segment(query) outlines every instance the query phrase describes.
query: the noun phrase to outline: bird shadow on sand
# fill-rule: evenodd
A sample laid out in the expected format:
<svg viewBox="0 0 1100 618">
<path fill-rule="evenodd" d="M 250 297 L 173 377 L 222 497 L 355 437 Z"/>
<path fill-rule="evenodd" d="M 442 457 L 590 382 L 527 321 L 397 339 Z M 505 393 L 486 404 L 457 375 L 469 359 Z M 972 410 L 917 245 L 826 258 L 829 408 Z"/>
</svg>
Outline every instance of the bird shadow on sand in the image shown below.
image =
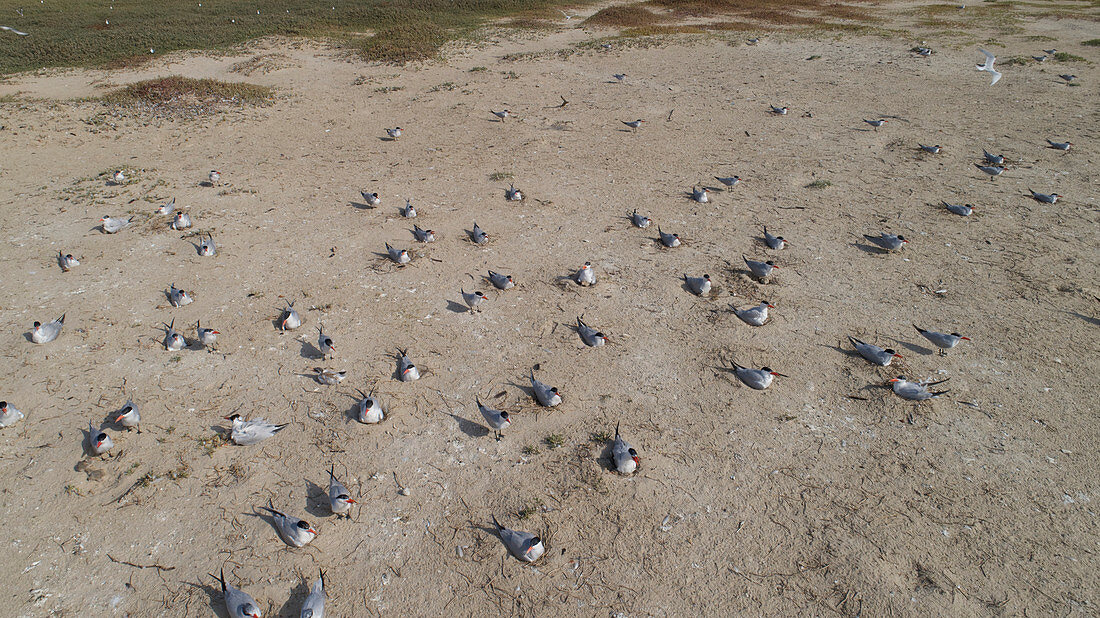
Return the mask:
<svg viewBox="0 0 1100 618">
<path fill-rule="evenodd" d="M 859 353 L 853 350 L 850 350 L 837 345 L 825 344 L 816 344 L 820 347 L 823 347 L 831 349 L 844 355 L 850 358 L 855 358 L 860 357 Z"/>
<path fill-rule="evenodd" d="M 32 332 L 25 332 L 23 335 L 26 340 L 27 341 L 33 343 L 33 336 Z"/>
<path fill-rule="evenodd" d="M 853 246 L 857 249 L 863 252 L 874 255 L 885 255 L 889 253 L 887 250 L 874 246 L 854 241 Z"/>
<path fill-rule="evenodd" d="M 217 435 L 223 438 L 227 443 L 231 442 L 232 430 L 223 426 L 217 425 L 212 425 L 208 428 L 212 431 Z"/>
<path fill-rule="evenodd" d="M 304 508 L 305 512 L 315 517 L 324 517 L 331 514 L 328 498 L 328 489 L 320 486 L 308 479 L 305 480 L 306 490 L 305 504 Z"/>
<path fill-rule="evenodd" d="M 208 604 L 214 615 L 219 617 L 232 618 L 226 609 L 224 595 L 219 584 L 218 586 L 184 581 L 182 585 L 192 587 L 206 593 L 208 597 Z"/>
<path fill-rule="evenodd" d="M 324 354 L 316 346 L 311 343 L 303 341 L 301 347 L 300 353 L 301 357 L 309 359 L 324 359 Z"/>
<path fill-rule="evenodd" d="M 526 397 L 533 401 L 537 403 L 533 386 L 529 385 L 522 385 L 511 381 L 504 383 L 507 385 L 512 386 L 522 391 Z"/>
<path fill-rule="evenodd" d="M 379 137 L 380 141 L 387 142 L 393 142 L 397 141 L 396 138 L 386 136 L 384 137 Z"/>
<path fill-rule="evenodd" d="M 186 241 L 193 246 L 197 254 L 201 256 L 201 243 L 196 243 L 192 241 Z"/>
<path fill-rule="evenodd" d="M 1063 312 L 1069 315 L 1078 318 L 1095 326 L 1100 326 L 1100 318 L 1097 318 L 1084 315 L 1080 313 L 1068 311 Z"/>
<path fill-rule="evenodd" d="M 458 425 L 459 430 L 466 435 L 473 438 L 479 438 L 487 436 L 490 432 L 487 428 L 480 424 L 452 413 L 446 413 L 455 420 Z"/>
<path fill-rule="evenodd" d="M 911 343 L 895 338 L 889 338 L 893 341 L 899 344 L 912 352 L 923 355 L 932 355 L 936 353 L 933 350 L 920 345 Z"/>
<path fill-rule="evenodd" d="M 301 580 L 291 591 L 289 599 L 274 614 L 275 617 L 282 618 L 298 618 L 301 614 L 302 603 L 303 604 L 311 589 L 312 584 L 305 580 Z"/>
<path fill-rule="evenodd" d="M 376 209 L 376 207 L 364 203 L 352 201 L 350 204 L 353 207 L 360 210 L 369 210 Z"/>
<path fill-rule="evenodd" d="M 214 185 L 211 181 L 207 180 L 205 181 L 201 181 L 197 184 L 201 187 L 207 188 L 211 188 L 215 186 Z"/>
<path fill-rule="evenodd" d="M 455 313 L 472 313 L 472 309 L 465 305 L 452 300 L 447 299 L 447 310 L 451 311 Z"/>
</svg>

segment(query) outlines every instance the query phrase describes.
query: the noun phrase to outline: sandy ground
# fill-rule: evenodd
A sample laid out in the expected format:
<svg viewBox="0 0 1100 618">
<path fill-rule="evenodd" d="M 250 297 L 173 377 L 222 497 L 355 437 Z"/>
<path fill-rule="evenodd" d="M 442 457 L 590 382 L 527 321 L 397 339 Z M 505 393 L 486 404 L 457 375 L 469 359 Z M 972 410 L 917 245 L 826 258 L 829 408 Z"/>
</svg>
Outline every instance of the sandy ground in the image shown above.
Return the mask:
<svg viewBox="0 0 1100 618">
<path fill-rule="evenodd" d="M 753 47 L 735 35 L 555 54 L 606 34 L 568 26 L 560 30 L 531 38 L 506 33 L 419 67 L 368 66 L 320 45 L 273 41 L 228 56 L 181 54 L 126 72 L 58 71 L 6 80 L 0 93 L 48 99 L 0 106 L 0 310 L 2 396 L 28 416 L 0 433 L 0 512 L 6 532 L 0 613 L 12 616 L 225 616 L 217 570 L 257 598 L 266 615 L 295 616 L 318 567 L 327 570 L 330 615 L 678 616 L 683 615 L 1096 615 L 1099 607 L 1096 430 L 1100 338 L 1096 64 L 1010 65 L 996 87 L 973 68 L 976 44 L 964 38 L 933 40 L 930 59 L 907 52 L 917 42 L 888 37 L 766 35 Z M 97 103 L 47 100 L 93 95 L 110 86 L 170 73 L 276 85 L 275 105 L 187 121 L 111 116 Z M 1096 48 L 1078 46 L 1096 22 L 1033 18 L 1021 34 L 999 37 L 998 55 L 1027 55 L 1051 46 L 1100 61 Z M 507 525 L 543 533 L 550 550 L 534 567 L 512 560 L 490 529 L 493 513 Z M 255 509 L 269 502 L 318 526 L 321 535 L 306 549 L 288 549 Z M 627 479 L 608 471 L 597 435 L 618 424 L 641 453 L 641 472 Z M 260 446 L 216 445 L 234 411 L 290 425 Z M 172 196 L 220 246 L 208 259 L 152 209 Z M 196 319 L 221 331 L 216 350 L 164 351 L 161 324 L 171 320 L 193 338 Z M 947 381 L 948 395 L 920 405 L 900 400 L 882 382 L 901 374 Z M 330 462 L 361 503 L 350 520 L 335 521 L 324 496 Z M 357 390 L 375 388 L 392 414 L 378 427 L 353 421 Z M 728 370 L 732 360 L 785 373 L 765 392 L 742 387 Z M 566 401 L 550 412 L 533 406 L 525 376 L 534 364 Z M 852 355 L 848 334 L 896 349 L 905 357 L 887 369 Z M 485 430 L 474 396 L 513 413 L 514 423 L 498 443 Z M 87 459 L 82 444 L 89 420 L 105 426 L 117 444 L 108 458 Z M 685 240 L 669 251 L 625 218 L 635 208 Z M 737 173 L 745 182 L 701 205 L 687 199 L 689 188 Z M 399 209 L 407 198 L 441 240 L 418 247 Z M 107 420 L 131 395 L 141 408 L 144 432 L 128 434 Z M 740 255 L 774 258 L 782 269 L 766 286 L 748 279 Z M 765 299 L 775 305 L 770 324 L 752 329 L 729 311 Z M 29 343 L 30 325 L 67 314 L 65 331 L 49 346 Z M 900 232 L 912 241 L 899 255 L 878 254 L 861 235 Z M 1006 155 L 1011 169 L 994 182 L 974 168 L 983 148 Z M 970 336 L 944 357 L 911 325 Z M 586 349 L 571 326 L 579 314 L 609 335 L 609 346 Z M 394 380 L 396 348 L 406 348 L 425 376 L 412 384 Z M 296 333 L 272 327 L 284 299 L 295 300 L 306 322 Z M 683 290 L 681 274 L 711 274 L 719 291 L 705 300 Z M 97 231 L 100 216 L 136 213 L 137 224 L 115 236 Z M 319 386 L 307 374 L 317 365 L 349 371 L 342 386 Z M 413 263 L 399 269 L 382 258 L 385 242 L 416 250 Z M 320 324 L 338 342 L 335 362 L 313 357 Z M 517 288 L 498 293 L 481 278 L 489 268 L 515 275 Z M 584 289 L 566 279 L 586 260 L 596 267 L 598 285 Z M 529 199 L 509 204 L 494 173 L 510 174 Z M 768 252 L 759 239 L 762 224 L 791 241 L 790 249 Z M 164 292 L 173 283 L 194 292 L 194 304 L 172 309 Z M 486 291 L 483 313 L 465 312 L 459 289 Z M 947 214 L 939 201 L 974 203 L 970 219 Z M 58 250 L 76 254 L 82 265 L 66 274 L 55 264 Z M 1066 196 L 1054 206 L 1025 198 L 1028 188 Z M 465 237 L 475 220 L 492 236 L 483 248 Z M 361 208 L 360 188 L 382 193 L 379 209 Z M 129 183 L 110 187 L 102 171 L 125 168 Z M 1076 143 L 1069 153 L 1045 148 L 1047 137 Z M 223 172 L 219 187 L 200 186 L 210 168 Z M 1083 86 L 1067 87 L 1055 76 L 1069 68 Z M 500 124 L 488 111 L 506 107 L 518 116 Z M 916 151 L 917 142 L 944 146 L 937 157 Z M 772 103 L 792 107 L 787 117 L 766 114 Z M 406 130 L 398 142 L 382 139 L 395 124 Z M 647 119 L 635 135 L 619 122 Z M 878 132 L 861 120 L 891 118 Z"/>
</svg>

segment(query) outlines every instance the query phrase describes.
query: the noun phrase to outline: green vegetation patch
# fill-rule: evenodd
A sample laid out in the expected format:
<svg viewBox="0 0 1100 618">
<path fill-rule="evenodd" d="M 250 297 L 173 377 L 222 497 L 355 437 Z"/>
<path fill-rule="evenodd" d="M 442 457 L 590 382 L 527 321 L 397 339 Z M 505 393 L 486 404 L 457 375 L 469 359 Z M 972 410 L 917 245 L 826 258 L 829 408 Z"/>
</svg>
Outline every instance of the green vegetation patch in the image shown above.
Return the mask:
<svg viewBox="0 0 1100 618">
<path fill-rule="evenodd" d="M 268 103 L 274 97 L 274 91 L 268 87 L 245 83 L 224 82 L 211 79 L 193 79 L 177 75 L 134 83 L 103 96 L 105 102 L 127 105 L 142 104 L 156 106 L 170 106 L 182 104 L 188 106 L 210 106 L 256 104 Z"/>
<path fill-rule="evenodd" d="M 462 36 L 490 20 L 506 17 L 529 15 L 531 11 L 555 7 L 549 0 L 384 0 L 372 2 L 361 0 L 215 0 L 208 2 L 129 0 L 54 0 L 24 3 L 21 14 L 9 10 L 3 24 L 27 32 L 28 36 L 0 35 L 0 74 L 63 66 L 126 67 L 171 51 L 190 49 L 224 49 L 252 40 L 270 35 L 328 37 L 346 40 L 352 48 L 361 50 L 368 59 L 397 62 L 432 57 L 444 42 Z"/>
</svg>

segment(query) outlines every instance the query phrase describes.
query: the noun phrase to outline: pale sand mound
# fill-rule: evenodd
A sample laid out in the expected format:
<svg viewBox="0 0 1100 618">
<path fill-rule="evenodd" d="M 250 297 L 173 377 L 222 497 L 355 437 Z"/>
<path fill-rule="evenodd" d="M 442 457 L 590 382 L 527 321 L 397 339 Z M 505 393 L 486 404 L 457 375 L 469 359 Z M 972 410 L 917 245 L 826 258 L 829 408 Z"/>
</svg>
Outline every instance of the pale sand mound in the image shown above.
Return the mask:
<svg viewBox="0 0 1100 618">
<path fill-rule="evenodd" d="M 452 53 L 445 62 L 404 69 L 363 65 L 316 46 L 280 43 L 227 58 L 194 55 L 124 73 L 58 72 L 6 82 L 0 93 L 91 95 L 100 79 L 117 84 L 168 74 L 250 81 L 279 88 L 276 104 L 191 122 L 116 117 L 94 103 L 2 104 L 0 137 L 2 394 L 28 417 L 0 433 L 0 510 L 7 536 L 0 614 L 224 616 L 217 570 L 257 598 L 266 615 L 295 616 L 319 566 L 327 570 L 331 615 L 721 615 L 1080 615 L 1097 613 L 1096 428 L 1100 320 L 1096 188 L 1096 64 L 1010 65 L 992 89 L 971 41 L 934 39 L 931 59 L 910 54 L 913 41 L 880 37 L 712 39 L 502 62 L 503 54 L 562 49 L 600 34 L 571 28 L 530 41 L 506 40 Z M 1027 41 L 1028 32 L 1000 38 L 997 54 L 1025 56 L 1050 45 L 1100 61 L 1077 20 L 1042 20 L 1033 26 L 1056 41 Z M 120 408 L 131 393 L 142 409 L 143 434 L 110 427 L 116 458 L 82 464 L 82 430 Z M 512 560 L 490 529 L 494 513 L 506 525 L 545 533 L 549 550 L 533 569 Z M 321 535 L 306 549 L 288 550 L 254 509 L 269 502 L 318 526 Z M 642 457 L 640 473 L 625 479 L 608 471 L 593 436 L 618 424 Z M 290 425 L 263 446 L 215 446 L 234 411 Z M 219 256 L 205 259 L 152 208 L 172 196 L 218 244 Z M 881 383 L 899 374 L 949 380 L 949 395 L 921 406 L 902 402 Z M 172 319 L 192 339 L 196 320 L 221 331 L 217 352 L 163 350 L 159 325 Z M 360 502 L 352 521 L 332 519 L 325 495 L 329 462 Z M 359 390 L 373 387 L 390 409 L 391 419 L 372 427 L 352 421 Z M 884 370 L 851 355 L 848 334 L 899 351 L 905 359 Z M 741 386 L 727 369 L 730 360 L 787 374 L 763 393 Z M 550 412 L 532 406 L 526 376 L 534 364 L 566 401 Z M 690 188 L 735 173 L 746 181 L 702 206 L 686 199 Z M 502 442 L 488 436 L 474 398 L 514 414 Z M 774 258 L 781 267 L 773 282 L 760 286 L 745 275 L 740 255 Z M 1011 170 L 992 183 L 973 166 L 983 148 L 1007 155 Z M 943 358 L 911 324 L 971 337 Z M 878 255 L 861 235 L 900 232 L 912 241 L 899 255 Z M 728 308 L 772 301 L 772 323 L 751 329 Z M 66 312 L 60 340 L 35 347 L 23 333 Z M 579 314 L 611 338 L 604 348 L 585 348 L 571 325 Z M 396 348 L 406 348 L 425 377 L 410 384 L 394 380 Z M 681 274 L 710 274 L 720 292 L 703 300 L 682 289 Z M 294 300 L 306 323 L 293 334 L 272 327 L 285 298 Z M 133 213 L 138 224 L 112 237 L 93 230 L 101 216 Z M 320 387 L 307 376 L 316 365 L 349 371 L 342 386 Z M 337 361 L 311 359 L 321 323 L 337 343 Z M 420 253 L 400 270 L 382 257 L 385 241 Z M 489 268 L 514 275 L 518 287 L 501 294 L 482 279 Z M 792 241 L 788 250 L 768 252 L 759 240 L 762 225 Z M 194 304 L 172 309 L 163 292 L 174 283 L 194 293 Z M 589 260 L 600 283 L 583 289 L 565 279 Z M 463 311 L 460 288 L 488 293 L 480 315 Z M 685 239 L 676 250 L 658 247 L 656 225 Z M 939 200 L 975 204 L 968 219 L 944 212 Z M 55 263 L 58 250 L 74 253 L 83 264 L 64 274 Z M 436 244 L 416 245 L 411 223 L 438 231 Z M 649 230 L 632 229 L 626 216 L 636 208 L 656 221 Z M 1054 206 L 1024 198 L 1028 188 L 1066 196 Z M 134 182 L 115 188 L 98 173 L 124 168 Z M 360 188 L 383 194 L 379 209 L 360 209 Z M 476 220 L 492 240 L 477 247 L 465 235 Z M 511 180 L 529 196 L 522 204 L 503 200 Z M 1077 143 L 1068 154 L 1045 148 L 1046 137 Z M 1054 77 L 1069 68 L 1083 86 L 1067 88 Z M 398 215 L 407 197 L 420 211 L 414 222 Z M 212 167 L 222 171 L 221 186 L 200 187 Z M 917 152 L 917 142 L 944 146 L 938 157 Z M 507 107 L 518 117 L 499 123 L 488 111 Z M 381 139 L 396 124 L 406 129 L 398 142 Z M 768 104 L 791 106 L 785 117 L 767 115 Z M 619 122 L 647 119 L 636 135 Z M 890 118 L 876 133 L 861 120 Z"/>
</svg>

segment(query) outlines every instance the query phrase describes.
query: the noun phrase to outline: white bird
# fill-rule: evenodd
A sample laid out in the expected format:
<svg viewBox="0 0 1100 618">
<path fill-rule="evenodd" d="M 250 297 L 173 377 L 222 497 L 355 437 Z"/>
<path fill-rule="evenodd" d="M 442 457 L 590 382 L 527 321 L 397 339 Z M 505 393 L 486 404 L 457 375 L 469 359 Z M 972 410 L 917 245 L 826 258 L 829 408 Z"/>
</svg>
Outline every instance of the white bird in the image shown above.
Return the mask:
<svg viewBox="0 0 1100 618">
<path fill-rule="evenodd" d="M 256 444 L 268 439 L 286 427 L 288 424 L 276 425 L 267 421 L 261 417 L 246 421 L 240 414 L 234 414 L 224 419 L 232 421 L 231 439 L 235 444 L 243 446 Z"/>
<path fill-rule="evenodd" d="M 1047 139 L 1050 148 L 1059 150 L 1064 151 L 1069 151 L 1072 145 L 1072 142 L 1055 142 L 1049 139 Z"/>
<path fill-rule="evenodd" d="M 113 447 L 113 442 L 109 435 L 102 431 L 95 428 L 89 419 L 89 432 L 87 440 L 90 452 L 96 456 L 104 454 Z"/>
<path fill-rule="evenodd" d="M 637 471 L 640 461 L 637 451 L 627 442 L 622 438 L 620 432 L 619 425 L 617 422 L 614 440 L 612 444 L 612 458 L 617 472 L 623 475 L 630 475 Z"/>
<path fill-rule="evenodd" d="M 515 284 L 512 276 L 489 270 L 488 272 L 489 280 L 497 289 L 504 290 L 513 288 Z"/>
<path fill-rule="evenodd" d="M 628 75 L 623 73 L 624 74 L 613 74 L 613 76 L 612 76 L 616 81 L 621 83 L 625 78 Z"/>
<path fill-rule="evenodd" d="M 186 340 L 181 334 L 174 330 L 174 318 L 170 324 L 164 324 L 165 330 L 165 336 L 163 343 L 167 351 L 178 351 L 183 349 L 186 345 Z"/>
<path fill-rule="evenodd" d="M 124 219 L 120 218 L 113 218 L 109 216 L 105 216 L 100 219 L 102 229 L 105 233 L 114 234 L 132 224 L 132 216 Z"/>
<path fill-rule="evenodd" d="M 408 382 L 417 380 L 421 377 L 418 369 L 407 356 L 407 350 L 398 349 L 398 375 L 401 381 Z"/>
<path fill-rule="evenodd" d="M 316 367 L 312 370 L 316 373 L 315 378 L 319 383 L 327 385 L 337 385 L 345 379 L 347 374 L 346 370 L 339 370 L 341 371 L 326 368 Z"/>
<path fill-rule="evenodd" d="M 80 262 L 71 254 L 62 254 L 59 250 L 58 261 L 63 272 L 67 272 L 73 268 L 80 265 Z"/>
<path fill-rule="evenodd" d="M 899 250 L 905 246 L 909 241 L 904 238 L 904 236 L 887 233 L 883 233 L 878 236 L 872 236 L 864 234 L 864 238 L 886 251 L 894 251 Z"/>
<path fill-rule="evenodd" d="M 584 344 L 590 347 L 598 347 L 607 344 L 607 336 L 586 324 L 583 320 L 583 316 L 577 317 L 577 331 Z"/>
<path fill-rule="evenodd" d="M 141 433 L 139 425 L 141 419 L 138 407 L 130 399 L 121 409 L 115 419 L 115 422 L 120 424 L 129 430 L 136 429 Z"/>
<path fill-rule="evenodd" d="M 702 296 L 708 294 L 712 288 L 712 283 L 708 274 L 705 274 L 701 277 L 692 277 L 686 274 L 683 275 L 685 283 L 691 292 L 697 295 Z"/>
<path fill-rule="evenodd" d="M 506 200 L 511 201 L 521 201 L 525 199 L 524 194 L 520 190 L 515 188 L 514 183 L 512 183 L 506 191 Z"/>
<path fill-rule="evenodd" d="M 113 173 L 112 179 L 114 184 L 121 184 L 125 182 L 127 178 L 122 170 L 118 170 Z"/>
<path fill-rule="evenodd" d="M 770 104 L 770 112 L 777 115 L 787 115 L 789 110 L 788 106 L 778 107 Z"/>
<path fill-rule="evenodd" d="M 173 307 L 181 307 L 192 303 L 193 299 L 187 293 L 185 290 L 177 288 L 173 283 L 168 292 L 168 296 L 170 303 Z"/>
<path fill-rule="evenodd" d="M 479 410 L 488 425 L 494 432 L 498 441 L 502 438 L 502 430 L 510 426 L 511 422 L 508 412 L 496 410 L 485 406 L 481 403 L 479 399 L 475 399 Z"/>
<path fill-rule="evenodd" d="M 337 480 L 334 474 L 334 463 L 330 468 L 330 482 L 328 491 L 329 497 L 330 509 L 332 513 L 338 516 L 343 515 L 347 515 L 350 510 L 352 504 L 356 504 L 356 500 L 350 497 L 348 490 L 341 482 Z"/>
<path fill-rule="evenodd" d="M 360 191 L 361 195 L 365 201 L 369 206 L 378 206 L 381 201 L 379 194 L 377 192 L 369 193 L 365 191 Z"/>
<path fill-rule="evenodd" d="M 702 188 L 694 187 L 693 185 L 691 199 L 698 203 L 709 203 L 709 195 L 710 190 L 704 187 Z"/>
<path fill-rule="evenodd" d="M 4 31 L 8 31 L 20 36 L 28 36 L 28 33 L 20 31 L 8 26 L 0 26 L 0 30 Z"/>
<path fill-rule="evenodd" d="M 279 323 L 281 330 L 293 330 L 301 326 L 302 322 L 300 316 L 294 308 L 294 302 L 284 300 L 287 304 Z"/>
<path fill-rule="evenodd" d="M 681 241 L 678 234 L 673 233 L 671 234 L 663 232 L 659 226 L 658 230 L 659 234 L 659 239 L 662 245 L 667 248 L 674 248 L 681 245 Z"/>
<path fill-rule="evenodd" d="M 472 229 L 470 235 L 472 241 L 476 244 L 483 244 L 488 241 L 488 234 L 481 228 L 478 225 L 475 221 Z"/>
<path fill-rule="evenodd" d="M 10 426 L 24 418 L 24 414 L 19 410 L 9 403 L 5 401 L 0 401 L 0 428 Z"/>
<path fill-rule="evenodd" d="M 415 218 L 417 215 L 416 209 L 411 205 L 411 199 L 407 199 L 405 207 L 402 210 L 402 216 L 406 218 Z"/>
<path fill-rule="evenodd" d="M 158 207 L 157 214 L 163 215 L 167 215 L 172 213 L 175 207 L 176 198 L 175 200 L 174 196 L 170 201 Z"/>
<path fill-rule="evenodd" d="M 396 127 L 392 129 L 387 128 L 386 131 L 387 135 L 393 140 L 397 140 L 401 136 L 403 132 L 401 127 Z"/>
<path fill-rule="evenodd" d="M 984 173 L 988 174 L 990 177 L 991 182 L 998 176 L 1002 174 L 1007 169 L 1007 166 L 984 166 L 979 164 L 975 164 L 976 167 Z"/>
<path fill-rule="evenodd" d="M 198 247 L 198 254 L 201 256 L 208 257 L 216 255 L 216 245 L 213 240 L 212 235 L 208 234 L 208 239 L 202 239 L 200 235 L 200 243 Z"/>
<path fill-rule="evenodd" d="M 324 571 L 319 570 L 319 579 L 313 584 L 310 594 L 306 597 L 301 611 L 300 618 L 323 618 L 324 614 L 324 605 L 326 597 L 324 589 Z"/>
<path fill-rule="evenodd" d="M 863 121 L 873 127 L 876 132 L 882 126 L 888 122 L 886 119 L 881 119 L 871 120 L 863 119 Z"/>
<path fill-rule="evenodd" d="M 947 379 L 934 382 L 911 382 L 907 380 L 905 376 L 899 376 L 888 381 L 892 384 L 892 389 L 895 394 L 904 399 L 914 401 L 923 401 L 931 399 L 948 392 L 947 390 L 941 391 L 929 391 L 927 387 L 943 383 Z"/>
<path fill-rule="evenodd" d="M 776 372 L 766 366 L 759 369 L 755 369 L 741 366 L 737 363 L 733 363 L 735 374 L 740 381 L 751 388 L 757 390 L 764 390 L 770 386 L 775 376 L 784 377 L 789 377 Z"/>
<path fill-rule="evenodd" d="M 61 334 L 64 323 L 65 313 L 61 317 L 45 325 L 37 321 L 33 322 L 33 327 L 31 335 L 32 342 L 39 344 L 45 344 L 53 341 Z"/>
<path fill-rule="evenodd" d="M 553 407 L 562 403 L 562 399 L 558 391 L 557 387 L 551 387 L 536 379 L 532 370 L 530 374 L 530 380 L 532 384 L 533 393 L 537 402 L 544 407 Z"/>
<path fill-rule="evenodd" d="M 585 262 L 576 275 L 576 280 L 579 285 L 584 286 L 588 286 L 595 285 L 596 279 L 593 268 L 590 262 Z"/>
<path fill-rule="evenodd" d="M 1002 74 L 994 69 L 995 56 L 989 52 L 983 49 L 977 50 L 985 56 L 985 64 L 976 65 L 977 70 L 989 72 L 992 77 L 990 85 L 996 84 L 1001 78 Z"/>
<path fill-rule="evenodd" d="M 932 154 L 939 154 L 943 148 L 939 145 L 930 146 L 918 143 L 919 148 L 923 151 Z"/>
<path fill-rule="evenodd" d="M 511 529 L 502 526 L 493 515 L 492 520 L 496 527 L 501 540 L 512 555 L 521 561 L 530 563 L 535 561 L 545 553 L 545 548 L 539 536 L 530 533 Z"/>
<path fill-rule="evenodd" d="M 917 47 L 917 53 L 922 56 L 926 57 L 930 56 L 933 52 L 932 48 L 922 47 Z"/>
<path fill-rule="evenodd" d="M 318 339 L 318 348 L 324 358 L 335 355 L 335 347 L 332 338 L 323 332 L 323 324 L 318 327 L 319 332 Z"/>
<path fill-rule="evenodd" d="M 752 326 L 763 326 L 768 320 L 768 309 L 775 307 L 766 301 L 762 301 L 759 305 L 751 308 L 738 309 L 734 306 L 731 306 L 737 316 L 746 323 Z"/>
<path fill-rule="evenodd" d="M 200 342 L 206 347 L 210 347 L 214 345 L 220 332 L 214 329 L 206 328 L 201 327 L 201 321 L 196 321 L 196 327 L 197 335 Z"/>
<path fill-rule="evenodd" d="M 632 224 L 639 228 L 646 229 L 651 223 L 651 218 L 638 214 L 637 209 L 635 209 L 632 214 L 631 217 Z"/>
<path fill-rule="evenodd" d="M 181 230 L 190 228 L 192 225 L 191 217 L 187 214 L 182 212 L 176 212 L 175 216 L 170 226 L 172 230 Z"/>
<path fill-rule="evenodd" d="M 479 291 L 468 293 L 461 289 L 461 295 L 471 312 L 480 311 L 479 307 L 482 302 L 489 299 L 486 295 Z"/>
<path fill-rule="evenodd" d="M 636 133 L 638 129 L 645 121 L 641 119 L 637 119 L 632 121 L 620 121 L 626 126 L 630 127 L 632 133 Z"/>
<path fill-rule="evenodd" d="M 1069 83 L 1077 79 L 1077 75 L 1067 74 L 1063 74 L 1059 75 L 1059 77 L 1066 82 Z"/>
<path fill-rule="evenodd" d="M 1057 202 L 1062 196 L 1059 194 L 1054 193 L 1050 194 L 1038 193 L 1028 188 L 1032 198 L 1039 202 L 1053 204 Z"/>
<path fill-rule="evenodd" d="M 999 155 L 992 154 L 983 148 L 983 157 L 984 161 L 992 165 L 997 166 L 1003 165 L 1005 161 L 1005 158 L 1003 154 Z"/>
<path fill-rule="evenodd" d="M 763 261 L 751 260 L 743 255 L 743 259 L 753 277 L 762 282 L 775 270 L 779 268 L 772 260 Z"/>
<path fill-rule="evenodd" d="M 373 390 L 369 394 L 357 389 L 362 398 L 358 404 L 358 413 L 357 418 L 360 423 L 369 424 L 376 424 L 385 419 L 386 413 L 379 400 L 373 396 Z"/>
<path fill-rule="evenodd" d="M 885 349 L 875 345 L 866 343 L 854 337 L 850 336 L 848 338 L 857 352 L 865 359 L 872 364 L 880 366 L 889 366 L 894 358 L 903 358 L 900 354 L 896 353 L 893 349 Z"/>
<path fill-rule="evenodd" d="M 409 252 L 404 249 L 399 250 L 392 247 L 387 243 L 385 245 L 389 256 L 392 261 L 398 264 L 406 264 L 410 262 L 411 258 Z"/>
<path fill-rule="evenodd" d="M 208 178 L 211 185 L 214 185 L 218 183 L 220 179 L 220 173 L 216 170 L 211 170 L 209 173 Z"/>
<path fill-rule="evenodd" d="M 267 511 L 273 515 L 276 530 L 287 545 L 298 548 L 302 547 L 308 544 L 319 534 L 307 521 L 291 516 L 269 507 L 258 507 L 261 509 Z"/>
<path fill-rule="evenodd" d="M 962 216 L 970 216 L 973 211 L 973 205 L 969 204 L 952 204 L 941 200 L 941 204 L 950 212 Z"/>
<path fill-rule="evenodd" d="M 499 118 L 501 122 L 504 122 L 511 114 L 510 110 L 506 109 L 500 111 L 496 111 L 490 110 L 492 114 Z"/>
<path fill-rule="evenodd" d="M 970 338 L 963 336 L 957 332 L 948 334 L 926 330 L 914 325 L 914 328 L 923 336 L 939 348 L 941 356 L 945 354 L 947 349 L 950 349 L 956 346 L 963 340 L 970 341 Z"/>
<path fill-rule="evenodd" d="M 729 189 L 741 182 L 740 176 L 736 176 L 729 177 L 713 177 Z"/>
<path fill-rule="evenodd" d="M 434 230 L 427 229 L 429 230 L 422 229 L 415 225 L 413 230 L 414 236 L 418 241 L 426 243 L 433 242 L 437 239 Z"/>
<path fill-rule="evenodd" d="M 220 579 L 222 589 L 226 608 L 230 618 L 262 618 L 261 610 L 251 596 L 239 589 L 226 583 L 224 576 L 224 567 L 221 572 Z"/>
<path fill-rule="evenodd" d="M 765 225 L 763 229 L 764 240 L 766 245 L 771 249 L 776 250 L 781 250 L 787 247 L 788 242 L 781 236 L 772 236 L 767 230 Z"/>
</svg>

